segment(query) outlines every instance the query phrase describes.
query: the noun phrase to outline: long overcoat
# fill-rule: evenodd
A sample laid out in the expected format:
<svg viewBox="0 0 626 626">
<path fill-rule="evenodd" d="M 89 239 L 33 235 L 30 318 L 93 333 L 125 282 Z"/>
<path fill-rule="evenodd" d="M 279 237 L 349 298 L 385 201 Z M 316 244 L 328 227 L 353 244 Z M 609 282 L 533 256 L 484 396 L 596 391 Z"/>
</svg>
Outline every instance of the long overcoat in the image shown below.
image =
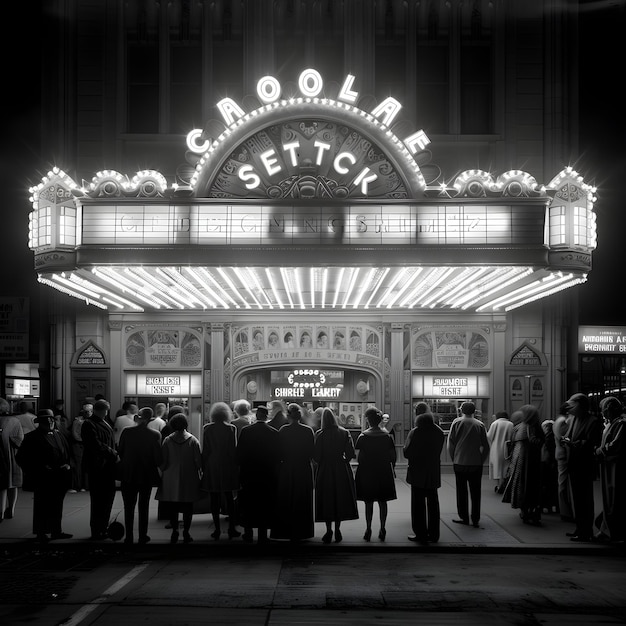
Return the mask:
<svg viewBox="0 0 626 626">
<path fill-rule="evenodd" d="M 358 519 L 358 513 L 354 475 L 349 462 L 356 456 L 354 446 L 349 430 L 339 426 L 318 430 L 315 436 L 315 444 L 314 459 L 317 465 L 315 483 L 315 521 L 331 522 Z"/>
<path fill-rule="evenodd" d="M 312 428 L 305 424 L 295 422 L 283 425 L 279 431 L 280 453 L 280 463 L 277 496 L 277 505 L 276 520 L 271 534 L 272 538 L 298 540 L 314 537 L 314 480 L 313 473 L 314 435 Z"/>
<path fill-rule="evenodd" d="M 157 490 L 156 499 L 167 502 L 194 503 L 202 497 L 201 486 L 202 458 L 199 440 L 190 433 L 185 431 L 176 431 L 166 437 L 162 447 L 163 459 L 161 484 Z"/>
</svg>

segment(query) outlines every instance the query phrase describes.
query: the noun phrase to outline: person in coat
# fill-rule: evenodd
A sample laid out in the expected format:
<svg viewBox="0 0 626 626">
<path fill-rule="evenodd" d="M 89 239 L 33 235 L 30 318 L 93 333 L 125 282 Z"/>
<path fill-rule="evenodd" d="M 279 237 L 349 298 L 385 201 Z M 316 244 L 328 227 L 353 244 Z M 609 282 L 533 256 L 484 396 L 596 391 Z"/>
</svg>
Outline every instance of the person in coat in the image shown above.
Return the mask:
<svg viewBox="0 0 626 626">
<path fill-rule="evenodd" d="M 403 449 L 403 453 L 408 462 L 407 475 L 407 481 L 411 488 L 411 523 L 413 534 L 408 536 L 408 540 L 424 544 L 431 542 L 435 543 L 439 541 L 440 535 L 440 508 L 438 494 L 438 490 L 441 486 L 441 454 L 446 436 L 443 431 L 434 421 L 432 413 L 427 412 L 416 416 L 415 427 L 409 432 Z"/>
<path fill-rule="evenodd" d="M 179 513 L 182 513 L 184 543 L 190 543 L 193 539 L 190 534 L 190 529 L 193 516 L 193 504 L 201 498 L 202 457 L 200 443 L 197 438 L 187 431 L 188 425 L 187 417 L 180 412 L 169 420 L 169 424 L 173 432 L 167 436 L 162 445 L 163 460 L 161 468 L 162 473 L 161 484 L 158 488 L 156 498 L 161 501 L 167 502 L 167 509 L 170 513 L 170 523 L 172 531 L 169 543 L 177 543 L 179 536 Z"/>
<path fill-rule="evenodd" d="M 280 455 L 279 432 L 267 423 L 269 414 L 266 406 L 258 406 L 256 413 L 256 422 L 242 429 L 239 435 L 237 447 L 237 458 L 240 470 L 241 489 L 239 493 L 241 521 L 244 528 L 243 540 L 249 543 L 253 540 L 253 528 L 257 528 L 259 544 L 269 542 L 268 531 L 272 526 L 275 518 L 276 496 Z"/>
<path fill-rule="evenodd" d="M 340 426 L 334 413 L 330 408 L 324 408 L 321 418 L 321 427 L 315 435 L 314 460 L 316 464 L 315 487 L 315 520 L 326 524 L 326 531 L 322 538 L 323 543 L 330 543 L 333 538 L 333 523 L 334 525 L 335 542 L 342 542 L 341 521 L 358 519 L 358 513 L 354 475 L 349 462 L 355 457 L 354 443 L 348 430 Z"/>
<path fill-rule="evenodd" d="M 485 428 L 483 423 L 474 417 L 476 408 L 473 402 L 464 402 L 461 406 L 461 415 L 452 422 L 449 433 L 447 446 L 449 455 L 453 462 L 456 485 L 456 497 L 458 518 L 451 520 L 455 523 L 468 525 L 470 521 L 475 528 L 479 528 L 481 504 L 481 485 L 483 470 L 483 466 L 489 455 L 489 445 Z M 471 515 L 469 505 L 471 499 Z"/>
<path fill-rule="evenodd" d="M 568 407 L 567 403 L 563 403 L 560 407 L 553 424 L 553 431 L 555 447 L 555 458 L 557 466 L 557 479 L 558 511 L 562 521 L 573 522 L 573 512 L 571 500 L 571 491 L 568 471 L 567 466 L 567 450 L 563 442 L 565 436 L 572 418 L 568 413 Z"/>
<path fill-rule="evenodd" d="M 134 515 L 136 506 L 138 511 L 138 542 L 143 545 L 150 541 L 148 534 L 149 503 L 153 487 L 158 486 L 160 479 L 159 471 L 162 461 L 161 436 L 159 432 L 147 427 L 154 416 L 151 407 L 143 407 L 135 417 L 136 427 L 124 429 L 121 434 L 118 449 L 120 461 L 117 467 L 124 507 L 125 543 L 132 545 L 134 541 Z"/>
<path fill-rule="evenodd" d="M 209 412 L 210 423 L 205 426 L 203 432 L 202 456 L 203 470 L 203 489 L 209 493 L 211 513 L 215 528 L 211 535 L 213 539 L 218 540 L 221 533 L 220 513 L 223 505 L 228 517 L 228 537 L 231 539 L 242 535 L 236 528 L 235 519 L 234 494 L 239 488 L 239 470 L 236 457 L 237 435 L 237 428 L 230 423 L 232 413 L 228 405 L 222 402 L 217 402 L 212 405 Z"/>
<path fill-rule="evenodd" d="M 24 438 L 23 428 L 18 417 L 9 414 L 10 410 L 9 404 L 4 398 L 0 398 L 0 521 L 13 518 L 18 497 L 19 490 L 22 486 L 23 476 L 21 468 L 16 461 L 16 452 L 22 443 Z"/>
<path fill-rule="evenodd" d="M 573 417 L 566 434 L 562 441 L 567 450 L 567 464 L 572 494 L 572 501 L 574 514 L 575 530 L 567 534 L 572 542 L 586 542 L 591 541 L 593 534 L 594 512 L 594 483 L 597 468 L 595 450 L 601 444 L 602 430 L 601 421 L 589 412 L 589 397 L 582 393 L 577 393 L 568 398 L 568 411 Z"/>
<path fill-rule="evenodd" d="M 503 493 L 508 475 L 509 465 L 509 461 L 507 457 L 507 444 L 511 439 L 513 429 L 513 425 L 506 411 L 501 411 L 496 414 L 496 418 L 487 431 L 487 439 L 490 447 L 489 454 L 489 478 L 498 482 L 494 487 L 495 493 Z"/>
<path fill-rule="evenodd" d="M 294 542 L 308 539 L 314 537 L 314 503 L 313 496 L 314 490 L 313 467 L 314 443 L 314 430 L 302 422 L 302 409 L 297 403 L 290 403 L 287 409 L 287 424 L 283 425 L 279 431 L 280 453 L 280 462 L 278 482 L 276 519 L 271 534 L 272 539 L 288 539 Z"/>
<path fill-rule="evenodd" d="M 116 448 L 113 429 L 107 418 L 110 408 L 108 401 L 102 399 L 95 401 L 93 414 L 86 419 L 82 425 L 81 432 L 83 443 L 83 458 L 89 486 L 90 502 L 90 517 L 91 539 L 100 540 L 107 538 L 107 532 L 116 491 L 116 466 L 119 457 Z"/>
<path fill-rule="evenodd" d="M 600 472 L 602 496 L 602 513 L 594 520 L 599 532 L 594 536 L 599 541 L 622 542 L 626 539 L 626 416 L 621 402 L 613 396 L 608 396 L 601 401 L 600 406 L 601 412 L 606 422 L 600 445 L 595 451 L 596 457 L 600 463 Z"/>
<path fill-rule="evenodd" d="M 383 542 L 386 537 L 386 522 L 388 511 L 388 501 L 396 499 L 395 476 L 396 451 L 394 442 L 388 431 L 381 426 L 383 415 L 377 407 L 369 407 L 364 415 L 369 427 L 358 436 L 355 446 L 358 463 L 355 479 L 357 501 L 363 501 L 365 506 L 365 514 L 366 528 L 363 539 L 369 542 L 371 538 L 374 502 L 378 502 L 380 526 L 378 537 Z"/>
<path fill-rule="evenodd" d="M 55 418 L 52 409 L 40 409 L 35 420 L 37 428 L 26 435 L 16 455 L 16 459 L 26 475 L 28 484 L 33 487 L 33 532 L 39 542 L 43 543 L 57 539 L 68 539 L 73 536 L 62 531 L 63 504 L 65 495 L 70 485 L 71 479 L 69 446 L 65 438 L 55 427 Z"/>
<path fill-rule="evenodd" d="M 513 443 L 510 471 L 510 477 L 503 496 L 503 502 L 511 504 L 512 508 L 520 510 L 520 517 L 524 523 L 539 526 L 541 525 L 542 493 L 542 451 L 545 438 L 543 430 L 539 421 L 538 410 L 534 405 L 523 405 L 519 410 L 519 422 L 516 415 L 514 430 L 512 439 Z"/>
</svg>

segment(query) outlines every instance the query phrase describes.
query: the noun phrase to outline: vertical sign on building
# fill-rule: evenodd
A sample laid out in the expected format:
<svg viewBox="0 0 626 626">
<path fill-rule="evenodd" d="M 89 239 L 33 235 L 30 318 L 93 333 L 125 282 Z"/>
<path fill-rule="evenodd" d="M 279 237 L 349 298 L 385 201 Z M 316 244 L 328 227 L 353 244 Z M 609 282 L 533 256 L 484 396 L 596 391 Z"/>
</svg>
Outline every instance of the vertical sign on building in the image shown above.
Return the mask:
<svg viewBox="0 0 626 626">
<path fill-rule="evenodd" d="M 29 299 L 24 297 L 8 297 L 0 296 L 0 359 L 17 361 L 28 360 L 29 354 Z"/>
</svg>

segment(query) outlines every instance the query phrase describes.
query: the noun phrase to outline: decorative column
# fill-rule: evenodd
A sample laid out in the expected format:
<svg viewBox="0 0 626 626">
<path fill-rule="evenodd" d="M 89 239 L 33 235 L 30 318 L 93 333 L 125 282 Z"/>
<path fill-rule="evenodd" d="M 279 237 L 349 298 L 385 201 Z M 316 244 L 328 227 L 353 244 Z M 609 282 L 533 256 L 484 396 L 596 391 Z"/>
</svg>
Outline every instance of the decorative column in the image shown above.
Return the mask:
<svg viewBox="0 0 626 626">
<path fill-rule="evenodd" d="M 210 323 L 210 330 L 211 335 L 210 340 L 211 349 L 210 360 L 210 370 L 209 374 L 211 402 L 223 401 L 228 402 L 231 400 L 226 397 L 226 389 L 224 373 L 224 337 L 225 325 L 222 323 Z"/>
<path fill-rule="evenodd" d="M 410 428 L 410 416 L 405 416 L 405 402 L 410 400 L 405 397 L 404 351 L 403 341 L 404 335 L 404 324 L 400 323 L 391 323 L 391 330 L 390 378 L 390 387 L 389 391 L 390 403 L 390 421 L 393 423 L 400 422 L 402 425 L 401 431 L 396 433 L 396 444 L 404 445 L 404 438 L 405 434 Z"/>
</svg>

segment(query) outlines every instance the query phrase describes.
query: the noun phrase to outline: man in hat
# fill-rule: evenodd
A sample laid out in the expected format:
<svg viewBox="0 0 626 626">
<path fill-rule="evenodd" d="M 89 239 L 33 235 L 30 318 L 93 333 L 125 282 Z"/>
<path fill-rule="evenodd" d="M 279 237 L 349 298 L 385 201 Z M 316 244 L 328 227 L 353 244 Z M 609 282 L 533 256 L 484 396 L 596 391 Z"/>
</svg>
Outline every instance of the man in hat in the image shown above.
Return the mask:
<svg viewBox="0 0 626 626">
<path fill-rule="evenodd" d="M 237 460 L 240 467 L 240 475 L 241 489 L 239 493 L 240 509 L 244 531 L 243 540 L 250 543 L 253 538 L 253 528 L 258 528 L 258 542 L 263 543 L 269 541 L 267 533 L 272 524 L 274 514 L 280 457 L 280 440 L 278 431 L 267 423 L 269 412 L 267 406 L 258 406 L 256 412 L 256 422 L 242 429 L 237 444 Z"/>
<path fill-rule="evenodd" d="M 106 418 L 110 409 L 109 403 L 105 400 L 95 401 L 93 414 L 84 423 L 81 431 L 84 447 L 84 453 L 83 460 L 87 474 L 90 492 L 90 517 L 91 539 L 100 540 L 107 538 L 107 531 L 116 489 L 115 478 L 115 468 L 119 457 L 116 449 L 113 429 Z"/>
<path fill-rule="evenodd" d="M 135 417 L 136 428 L 124 428 L 121 435 L 118 449 L 120 460 L 118 471 L 124 505 L 124 521 L 126 529 L 125 544 L 132 544 L 134 540 L 134 514 L 135 508 L 138 504 L 138 526 L 139 544 L 149 543 L 150 539 L 147 533 L 148 526 L 149 504 L 152 488 L 158 485 L 159 479 L 159 468 L 162 462 L 161 436 L 159 432 L 148 427 L 154 416 L 151 407 L 143 407 Z"/>
<path fill-rule="evenodd" d="M 481 501 L 481 484 L 484 464 L 488 457 L 490 449 L 484 424 L 474 417 L 476 409 L 473 402 L 464 402 L 461 406 L 461 415 L 454 420 L 451 425 L 448 440 L 448 453 L 452 460 L 456 483 L 456 499 L 459 518 L 451 520 L 456 523 L 468 525 L 471 521 L 475 528 L 479 528 Z M 471 516 L 469 509 L 469 499 L 471 499 Z"/>
<path fill-rule="evenodd" d="M 595 450 L 600 444 L 602 436 L 602 425 L 599 419 L 592 415 L 589 410 L 589 397 L 582 393 L 576 393 L 567 400 L 567 412 L 573 416 L 565 436 L 561 441 L 567 452 L 567 469 L 570 481 L 575 527 L 574 531 L 566 534 L 573 542 L 587 542 L 592 540 L 593 534 L 594 510 L 594 481 L 596 474 L 596 467 Z"/>
<path fill-rule="evenodd" d="M 35 419 L 36 429 L 25 435 L 24 440 L 16 455 L 16 460 L 27 476 L 27 483 L 33 487 L 33 532 L 39 542 L 47 542 L 51 539 L 69 539 L 73 535 L 62 532 L 63 501 L 71 480 L 69 447 L 65 438 L 55 427 L 55 417 L 52 409 L 40 409 Z"/>
</svg>

